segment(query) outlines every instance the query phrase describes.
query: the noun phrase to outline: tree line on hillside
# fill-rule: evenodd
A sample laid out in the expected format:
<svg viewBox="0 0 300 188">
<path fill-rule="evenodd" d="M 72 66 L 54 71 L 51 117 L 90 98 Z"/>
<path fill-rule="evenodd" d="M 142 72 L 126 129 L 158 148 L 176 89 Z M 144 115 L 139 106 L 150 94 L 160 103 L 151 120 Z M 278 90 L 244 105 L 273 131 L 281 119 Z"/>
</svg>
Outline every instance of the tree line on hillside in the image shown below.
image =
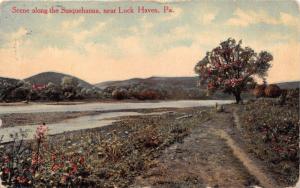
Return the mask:
<svg viewBox="0 0 300 188">
<path fill-rule="evenodd" d="M 142 100 L 151 100 L 184 99 L 208 99 L 206 92 L 207 91 L 201 90 L 195 86 L 194 88 L 172 85 L 172 86 L 164 84 L 156 85 L 149 85 L 141 83 L 129 84 L 125 86 L 109 86 L 102 90 L 95 87 L 91 88 L 87 88 L 83 86 L 73 77 L 66 76 L 62 78 L 60 85 L 50 82 L 47 84 L 37 84 L 22 80 L 13 82 L 5 80 L 0 80 L 0 101 L 12 102 L 21 101 L 59 101 L 82 100 L 91 99 L 95 100 L 100 99 L 108 99 L 123 100 L 127 99 Z"/>
<path fill-rule="evenodd" d="M 23 80 L 16 82 L 9 82 L 3 81 L 0 85 L 0 101 L 48 101 L 74 100 L 78 99 L 101 98 L 101 93 L 98 89 L 94 88 L 88 89 L 81 86 L 76 79 L 67 76 L 62 78 L 61 84 L 55 84 L 51 82 L 45 85 L 41 84 L 32 84 L 29 82 Z"/>
<path fill-rule="evenodd" d="M 160 84 L 154 86 L 150 86 L 146 84 L 140 83 L 138 84 L 130 84 L 126 86 L 111 86 L 104 89 L 103 92 L 111 98 L 119 100 L 127 99 L 148 100 L 163 100 L 170 99 L 174 100 L 179 99 L 205 99 L 207 98 L 206 93 L 205 91 L 198 90 L 200 89 L 195 86 L 194 88 L 187 88 L 180 86 L 172 86 L 168 85 Z"/>
</svg>

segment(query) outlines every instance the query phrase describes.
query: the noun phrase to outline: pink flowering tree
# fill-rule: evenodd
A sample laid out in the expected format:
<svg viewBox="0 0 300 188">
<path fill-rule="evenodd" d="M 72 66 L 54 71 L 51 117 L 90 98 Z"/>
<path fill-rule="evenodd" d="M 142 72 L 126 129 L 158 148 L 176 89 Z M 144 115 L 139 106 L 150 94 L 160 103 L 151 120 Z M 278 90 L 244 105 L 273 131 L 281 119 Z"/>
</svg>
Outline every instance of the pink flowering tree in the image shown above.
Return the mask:
<svg viewBox="0 0 300 188">
<path fill-rule="evenodd" d="M 268 70 L 271 66 L 270 62 L 273 60 L 273 56 L 269 52 L 263 51 L 258 54 L 252 49 L 249 47 L 242 47 L 242 41 L 236 42 L 235 39 L 230 38 L 225 41 L 220 43 L 220 45 L 212 50 L 213 51 L 208 52 L 204 58 L 196 64 L 195 71 L 199 76 L 201 84 L 206 84 L 209 92 L 213 92 L 217 90 L 221 90 L 226 93 L 233 94 L 236 100 L 236 103 L 240 103 L 242 101 L 241 96 L 242 91 L 247 89 L 247 86 L 253 85 L 254 81 L 254 77 L 257 78 L 265 79 Z"/>
</svg>

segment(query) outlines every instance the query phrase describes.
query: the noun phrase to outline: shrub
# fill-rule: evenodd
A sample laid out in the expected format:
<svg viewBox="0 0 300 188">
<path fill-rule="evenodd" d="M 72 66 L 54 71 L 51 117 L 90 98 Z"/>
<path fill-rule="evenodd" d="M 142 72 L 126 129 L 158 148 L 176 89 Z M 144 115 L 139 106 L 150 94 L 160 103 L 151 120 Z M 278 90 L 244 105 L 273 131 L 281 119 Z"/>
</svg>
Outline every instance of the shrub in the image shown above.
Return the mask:
<svg viewBox="0 0 300 188">
<path fill-rule="evenodd" d="M 258 85 L 254 88 L 253 93 L 256 98 L 263 97 L 264 97 L 265 93 L 265 91 L 264 91 L 266 87 L 266 85 Z"/>
<path fill-rule="evenodd" d="M 112 93 L 112 97 L 115 99 L 120 100 L 128 98 L 127 97 L 127 92 L 128 94 L 127 90 L 123 89 L 115 89 Z"/>
<path fill-rule="evenodd" d="M 147 89 L 142 90 L 139 94 L 138 92 L 138 95 L 136 97 L 141 100 L 150 100 L 159 99 L 159 95 L 158 92 L 157 92 L 153 90 Z"/>
<path fill-rule="evenodd" d="M 275 98 L 280 96 L 281 95 L 281 91 L 280 87 L 275 84 L 270 84 L 272 85 L 268 85 L 264 90 L 264 93 L 266 97 L 270 97 Z"/>
<path fill-rule="evenodd" d="M 155 128 L 149 127 L 147 127 L 142 130 L 136 135 L 139 142 L 142 143 L 143 143 L 144 147 L 148 148 L 151 147 L 158 147 L 162 142 L 160 136 Z"/>
<path fill-rule="evenodd" d="M 115 161 L 119 160 L 122 156 L 123 150 L 122 150 L 124 147 L 122 143 L 114 133 L 112 139 L 110 142 L 104 142 L 103 146 L 102 144 L 103 149 L 105 152 L 106 160 Z"/>
</svg>

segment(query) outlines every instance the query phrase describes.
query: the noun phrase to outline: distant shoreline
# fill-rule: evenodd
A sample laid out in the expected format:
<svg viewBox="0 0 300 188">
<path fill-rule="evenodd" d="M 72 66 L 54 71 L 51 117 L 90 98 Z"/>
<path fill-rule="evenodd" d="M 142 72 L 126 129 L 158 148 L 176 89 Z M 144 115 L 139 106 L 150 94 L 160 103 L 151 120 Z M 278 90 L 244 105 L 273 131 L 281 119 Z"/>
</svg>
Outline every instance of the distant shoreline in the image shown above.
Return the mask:
<svg viewBox="0 0 300 188">
<path fill-rule="evenodd" d="M 119 100 L 107 99 L 105 100 L 87 100 L 69 101 L 52 102 L 50 101 L 40 101 L 28 102 L 28 103 L 24 101 L 20 102 L 0 102 L 0 106 L 24 106 L 37 104 L 54 105 L 75 105 L 91 103 L 128 103 L 126 102 L 135 103 L 145 103 L 150 102 L 152 103 L 164 101 L 178 101 L 187 100 L 191 101 L 208 100 L 229 100 L 227 99 L 180 99 L 176 100 L 172 99 L 162 100 L 141 100 L 129 99 Z"/>
</svg>

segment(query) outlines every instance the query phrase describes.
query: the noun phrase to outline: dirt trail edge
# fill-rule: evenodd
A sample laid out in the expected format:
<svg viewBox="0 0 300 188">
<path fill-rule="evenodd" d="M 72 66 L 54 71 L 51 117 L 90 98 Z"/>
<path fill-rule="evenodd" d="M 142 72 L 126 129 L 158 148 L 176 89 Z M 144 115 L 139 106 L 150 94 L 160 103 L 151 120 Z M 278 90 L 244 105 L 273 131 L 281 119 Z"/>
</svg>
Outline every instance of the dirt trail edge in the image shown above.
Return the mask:
<svg viewBox="0 0 300 188">
<path fill-rule="evenodd" d="M 191 129 L 191 134 L 184 139 L 182 143 L 176 143 L 166 149 L 163 153 L 157 160 L 156 164 L 149 170 L 142 175 L 136 178 L 132 187 L 143 187 L 147 186 L 154 187 L 252 187 L 258 185 L 267 188 L 274 188 L 278 187 L 258 166 L 254 161 L 253 162 L 229 134 L 234 133 L 235 125 L 232 112 L 225 113 L 214 113 L 213 117 L 208 121 L 199 124 Z M 197 117 L 190 117 L 190 121 L 197 121 Z M 179 123 L 184 123 L 179 120 Z"/>
<path fill-rule="evenodd" d="M 220 136 L 226 140 L 228 145 L 230 146 L 233 151 L 234 155 L 239 158 L 240 162 L 241 160 L 245 166 L 253 176 L 255 176 L 263 187 L 270 188 L 268 187 L 273 188 L 278 187 L 278 186 L 274 180 L 263 172 L 261 168 L 251 160 L 248 156 L 236 143 L 227 133 L 221 130 L 219 130 L 219 132 Z M 239 128 L 243 127 L 241 125 L 240 119 L 236 111 L 238 110 L 235 107 L 232 112 L 234 124 Z"/>
<path fill-rule="evenodd" d="M 225 140 L 228 145 L 232 150 L 234 155 L 240 160 L 247 169 L 251 175 L 255 176 L 259 182 L 261 186 L 265 187 L 266 188 L 273 188 L 277 187 L 274 181 L 265 175 L 260 169 L 247 155 L 236 143 L 225 131 L 221 130 L 216 130 L 216 132 L 219 136 Z"/>
</svg>

